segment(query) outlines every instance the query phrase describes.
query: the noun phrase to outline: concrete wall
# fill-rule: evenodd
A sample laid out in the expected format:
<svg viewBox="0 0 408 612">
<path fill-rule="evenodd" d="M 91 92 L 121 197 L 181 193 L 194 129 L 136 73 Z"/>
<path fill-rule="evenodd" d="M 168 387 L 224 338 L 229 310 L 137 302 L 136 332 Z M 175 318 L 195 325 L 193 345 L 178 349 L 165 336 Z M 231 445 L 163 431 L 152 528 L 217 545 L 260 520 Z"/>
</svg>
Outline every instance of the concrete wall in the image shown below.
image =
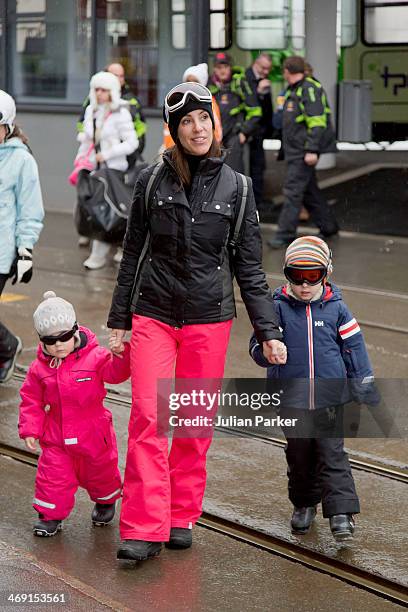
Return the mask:
<svg viewBox="0 0 408 612">
<path fill-rule="evenodd" d="M 63 114 L 24 112 L 18 112 L 18 123 L 28 135 L 33 152 L 39 166 L 44 202 L 46 210 L 72 212 L 75 201 L 75 190 L 68 182 L 67 178 L 73 168 L 73 160 L 76 154 L 78 145 L 76 141 L 76 122 L 78 118 L 78 114 Z M 153 161 L 156 155 L 162 139 L 162 121 L 158 118 L 148 118 L 149 128 L 144 156 L 147 162 Z"/>
</svg>

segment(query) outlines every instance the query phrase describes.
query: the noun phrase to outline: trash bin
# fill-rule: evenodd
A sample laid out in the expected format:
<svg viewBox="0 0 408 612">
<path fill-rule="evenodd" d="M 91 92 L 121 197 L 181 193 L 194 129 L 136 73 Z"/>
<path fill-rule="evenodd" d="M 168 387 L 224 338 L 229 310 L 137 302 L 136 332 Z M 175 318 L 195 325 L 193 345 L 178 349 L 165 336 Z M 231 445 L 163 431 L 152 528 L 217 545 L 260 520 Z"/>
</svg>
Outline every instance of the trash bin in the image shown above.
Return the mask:
<svg viewBox="0 0 408 612">
<path fill-rule="evenodd" d="M 372 137 L 372 83 L 368 80 L 346 80 L 339 83 L 338 116 L 338 127 L 337 136 L 339 141 L 354 143 L 362 143 L 371 141 Z"/>
</svg>

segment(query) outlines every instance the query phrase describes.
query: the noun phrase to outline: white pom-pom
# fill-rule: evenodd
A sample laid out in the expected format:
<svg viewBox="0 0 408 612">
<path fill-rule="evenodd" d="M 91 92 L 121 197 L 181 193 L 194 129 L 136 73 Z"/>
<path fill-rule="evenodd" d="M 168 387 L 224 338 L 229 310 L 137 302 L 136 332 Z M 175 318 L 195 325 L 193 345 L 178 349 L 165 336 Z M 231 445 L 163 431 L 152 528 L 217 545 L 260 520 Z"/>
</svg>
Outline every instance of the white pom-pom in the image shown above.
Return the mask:
<svg viewBox="0 0 408 612">
<path fill-rule="evenodd" d="M 53 291 L 46 291 L 43 295 L 44 300 L 46 299 L 53 298 L 57 297 L 55 292 Z"/>
</svg>

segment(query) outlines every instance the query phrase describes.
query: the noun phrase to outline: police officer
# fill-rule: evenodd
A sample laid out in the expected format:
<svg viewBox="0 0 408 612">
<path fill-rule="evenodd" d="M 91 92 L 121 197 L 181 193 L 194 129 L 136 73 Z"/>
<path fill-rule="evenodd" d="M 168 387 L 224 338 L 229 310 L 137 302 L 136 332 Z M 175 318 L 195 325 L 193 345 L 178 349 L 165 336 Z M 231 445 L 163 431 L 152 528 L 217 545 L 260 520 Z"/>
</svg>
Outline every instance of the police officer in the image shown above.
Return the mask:
<svg viewBox="0 0 408 612">
<path fill-rule="evenodd" d="M 225 162 L 237 172 L 244 172 L 243 147 L 246 142 L 259 131 L 262 111 L 247 81 L 241 68 L 232 67 L 232 59 L 226 52 L 220 52 L 215 55 L 213 73 L 208 83 L 208 87 L 215 98 L 220 108 L 223 133 L 223 145 L 229 151 Z"/>
<path fill-rule="evenodd" d="M 268 241 L 270 248 L 281 248 L 290 243 L 296 236 L 296 231 L 299 220 L 299 213 L 303 202 L 318 227 L 322 238 L 328 238 L 338 232 L 338 226 L 335 218 L 317 184 L 315 167 L 321 153 L 336 151 L 335 136 L 330 121 L 330 110 L 324 90 L 321 84 L 310 76 L 305 77 L 305 63 L 303 57 L 293 56 L 286 59 L 283 65 L 283 76 L 288 83 L 283 109 L 282 142 L 284 156 L 287 161 L 287 171 L 284 188 L 285 201 L 278 222 L 278 229 L 274 238 Z"/>
<path fill-rule="evenodd" d="M 250 171 L 257 208 L 259 209 L 263 199 L 264 177 L 264 173 L 266 165 L 265 160 L 265 155 L 263 147 L 263 139 L 272 137 L 272 120 L 273 110 L 271 94 L 271 82 L 267 78 L 272 68 L 272 57 L 267 53 L 262 51 L 245 73 L 245 77 L 262 110 L 262 115 L 260 123 L 260 129 L 258 133 L 254 135 L 249 144 L 250 148 Z"/>
<path fill-rule="evenodd" d="M 139 144 L 138 148 L 135 153 L 128 157 L 128 163 L 130 168 L 142 153 L 145 146 L 145 135 L 147 128 L 141 104 L 125 80 L 125 71 L 123 66 L 119 63 L 112 63 L 106 67 L 106 71 L 112 73 L 119 79 L 121 87 L 121 98 L 127 101 L 129 105 L 129 110 L 133 120 L 135 130 L 138 138 Z M 80 133 L 83 129 L 83 124 L 86 107 L 90 104 L 88 96 L 84 101 L 81 115 L 76 127 Z"/>
</svg>

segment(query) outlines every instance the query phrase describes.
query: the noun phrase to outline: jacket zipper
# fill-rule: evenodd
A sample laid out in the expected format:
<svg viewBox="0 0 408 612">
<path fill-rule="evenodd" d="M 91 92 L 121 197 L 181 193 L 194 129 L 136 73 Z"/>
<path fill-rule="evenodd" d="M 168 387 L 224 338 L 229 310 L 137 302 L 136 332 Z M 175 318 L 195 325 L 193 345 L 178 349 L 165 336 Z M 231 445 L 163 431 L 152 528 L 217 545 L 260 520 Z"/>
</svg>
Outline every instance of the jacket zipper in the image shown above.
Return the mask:
<svg viewBox="0 0 408 612">
<path fill-rule="evenodd" d="M 306 312 L 308 335 L 308 343 L 309 365 L 309 377 L 310 381 L 309 388 L 309 410 L 315 410 L 314 395 L 314 363 L 313 340 L 313 319 L 310 304 L 307 304 L 306 308 Z"/>
</svg>

